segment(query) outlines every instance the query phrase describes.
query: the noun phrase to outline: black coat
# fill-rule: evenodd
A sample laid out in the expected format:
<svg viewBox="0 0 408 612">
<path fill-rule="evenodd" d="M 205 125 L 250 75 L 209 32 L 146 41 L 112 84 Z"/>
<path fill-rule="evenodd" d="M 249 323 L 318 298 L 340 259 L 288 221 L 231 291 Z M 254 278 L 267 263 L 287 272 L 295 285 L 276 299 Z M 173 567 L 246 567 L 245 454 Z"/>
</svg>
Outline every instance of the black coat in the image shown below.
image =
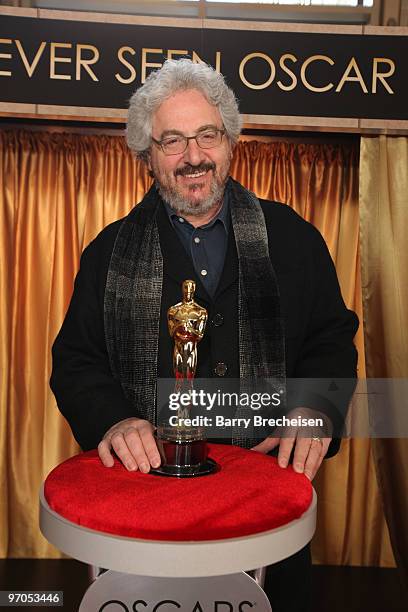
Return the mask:
<svg viewBox="0 0 408 612">
<path fill-rule="evenodd" d="M 318 231 L 286 205 L 261 200 L 268 233 L 270 257 L 277 276 L 285 325 L 286 367 L 287 377 L 352 378 L 356 376 L 357 357 L 353 342 L 358 323 L 357 316 L 346 308 L 341 296 L 335 269 L 323 239 Z M 120 220 L 106 227 L 83 252 L 72 298 L 66 317 L 53 347 L 53 366 L 51 385 L 61 411 L 67 419 L 80 446 L 85 450 L 95 448 L 107 430 L 118 421 L 137 415 L 125 396 L 119 383 L 112 378 L 104 336 L 104 292 L 109 263 Z M 172 342 L 167 330 L 167 308 L 181 300 L 181 282 L 190 277 L 197 285 L 195 300 L 208 309 L 209 321 L 204 339 L 200 344 L 197 377 L 215 376 L 222 370 L 227 377 L 239 378 L 238 323 L 238 262 L 233 233 L 231 228 L 224 269 L 214 298 L 210 299 L 195 271 L 163 208 L 157 217 L 164 264 L 158 363 L 158 377 L 172 377 Z M 311 406 L 329 414 L 333 422 L 340 423 L 338 413 L 328 403 Z M 328 457 L 337 451 L 338 443 L 332 441 Z M 346 388 L 343 403 L 347 404 L 351 389 Z"/>
</svg>

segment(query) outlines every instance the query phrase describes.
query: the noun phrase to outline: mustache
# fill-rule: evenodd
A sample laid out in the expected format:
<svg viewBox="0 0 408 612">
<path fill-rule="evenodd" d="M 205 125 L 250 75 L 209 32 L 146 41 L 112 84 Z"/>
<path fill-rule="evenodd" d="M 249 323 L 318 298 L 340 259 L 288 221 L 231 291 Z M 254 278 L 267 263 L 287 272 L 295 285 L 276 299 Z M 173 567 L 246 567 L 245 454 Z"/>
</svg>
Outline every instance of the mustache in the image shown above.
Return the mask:
<svg viewBox="0 0 408 612">
<path fill-rule="evenodd" d="M 215 163 L 208 162 L 204 162 L 197 165 L 193 165 L 188 163 L 184 166 L 175 170 L 174 174 L 177 176 L 179 175 L 184 176 L 188 174 L 191 174 L 195 172 L 199 173 L 217 169 Z"/>
</svg>

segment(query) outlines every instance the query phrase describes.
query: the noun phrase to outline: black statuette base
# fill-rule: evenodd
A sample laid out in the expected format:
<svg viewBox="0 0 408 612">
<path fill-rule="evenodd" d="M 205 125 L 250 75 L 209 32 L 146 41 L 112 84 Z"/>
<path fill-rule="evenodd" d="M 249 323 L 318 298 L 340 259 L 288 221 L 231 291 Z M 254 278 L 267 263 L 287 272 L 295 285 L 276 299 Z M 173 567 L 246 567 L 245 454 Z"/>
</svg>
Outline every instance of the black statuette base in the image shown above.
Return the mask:
<svg viewBox="0 0 408 612">
<path fill-rule="evenodd" d="M 214 460 L 207 458 L 204 462 L 198 465 L 190 466 L 168 465 L 162 465 L 157 468 L 151 468 L 150 473 L 158 475 L 182 478 L 186 478 L 209 475 L 209 474 L 214 473 L 219 470 L 219 465 Z"/>
<path fill-rule="evenodd" d="M 207 442 L 203 436 L 203 431 L 196 428 L 185 428 L 180 430 L 158 427 L 156 431 L 156 441 L 161 459 L 161 465 L 157 468 L 152 468 L 151 473 L 160 475 L 180 477 L 190 477 L 201 476 L 213 473 L 219 469 L 218 464 L 212 460 L 208 458 L 208 447 Z"/>
</svg>

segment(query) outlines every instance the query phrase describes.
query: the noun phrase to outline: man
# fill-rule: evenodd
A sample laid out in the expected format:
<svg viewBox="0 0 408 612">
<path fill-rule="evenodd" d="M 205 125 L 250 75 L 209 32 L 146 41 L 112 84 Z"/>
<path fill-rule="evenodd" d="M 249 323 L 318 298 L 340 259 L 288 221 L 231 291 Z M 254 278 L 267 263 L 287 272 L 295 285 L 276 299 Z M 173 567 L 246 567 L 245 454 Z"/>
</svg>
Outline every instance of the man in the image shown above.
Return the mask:
<svg viewBox="0 0 408 612">
<path fill-rule="evenodd" d="M 180 301 L 180 286 L 185 279 L 194 279 L 197 286 L 195 299 L 208 310 L 210 324 L 200 345 L 197 376 L 248 379 L 297 377 L 354 378 L 356 367 L 356 353 L 351 341 L 357 328 L 356 316 L 345 308 L 331 260 L 321 235 L 287 206 L 259 200 L 228 176 L 233 149 L 242 127 L 235 97 L 222 78 L 210 67 L 185 60 L 167 61 L 159 71 L 153 72 L 131 100 L 127 133 L 128 145 L 147 165 L 156 182 L 140 204 L 123 220 L 109 226 L 85 249 L 68 313 L 53 348 L 54 361 L 51 386 L 80 446 L 85 450 L 97 447 L 104 466 L 113 466 L 113 451 L 128 469 L 145 472 L 161 463 L 153 435 L 155 418 L 155 390 L 157 378 L 172 378 L 172 342 L 167 331 L 167 308 Z M 338 428 L 342 418 L 329 402 L 316 400 L 316 405 L 294 404 L 292 413 L 322 417 L 326 427 L 307 436 L 295 430 L 278 432 L 262 441 L 241 440 L 257 452 L 278 452 L 279 465 L 285 469 L 292 457 L 294 469 L 313 479 L 324 457 L 335 453 L 339 445 L 326 433 Z M 307 610 L 308 584 L 304 578 L 310 570 L 309 547 L 269 571 L 277 576 L 270 595 L 274 610 Z M 289 587 L 296 580 L 296 589 Z"/>
</svg>

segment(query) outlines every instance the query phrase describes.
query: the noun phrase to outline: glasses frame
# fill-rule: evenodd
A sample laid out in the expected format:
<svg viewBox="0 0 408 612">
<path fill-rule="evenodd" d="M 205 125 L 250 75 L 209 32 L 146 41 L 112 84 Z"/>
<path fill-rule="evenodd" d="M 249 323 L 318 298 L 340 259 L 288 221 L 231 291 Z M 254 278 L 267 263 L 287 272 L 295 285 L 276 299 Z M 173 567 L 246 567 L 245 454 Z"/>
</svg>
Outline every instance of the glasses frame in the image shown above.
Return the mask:
<svg viewBox="0 0 408 612">
<path fill-rule="evenodd" d="M 169 153 L 164 150 L 163 140 L 161 141 L 151 137 L 152 142 L 154 142 L 157 146 L 161 148 L 162 152 L 167 156 L 178 155 L 183 154 L 187 150 L 190 140 L 195 140 L 198 147 L 201 149 L 205 150 L 214 148 L 220 145 L 222 141 L 222 137 L 224 136 L 226 132 L 225 128 L 211 128 L 203 131 L 194 136 L 185 136 L 181 134 L 176 134 L 174 135 L 183 138 L 185 142 L 185 146 L 183 150 L 177 153 Z M 221 139 L 219 143 L 215 145 L 208 147 L 202 147 L 197 140 L 199 136 L 207 131 L 214 131 L 221 134 Z"/>
</svg>

